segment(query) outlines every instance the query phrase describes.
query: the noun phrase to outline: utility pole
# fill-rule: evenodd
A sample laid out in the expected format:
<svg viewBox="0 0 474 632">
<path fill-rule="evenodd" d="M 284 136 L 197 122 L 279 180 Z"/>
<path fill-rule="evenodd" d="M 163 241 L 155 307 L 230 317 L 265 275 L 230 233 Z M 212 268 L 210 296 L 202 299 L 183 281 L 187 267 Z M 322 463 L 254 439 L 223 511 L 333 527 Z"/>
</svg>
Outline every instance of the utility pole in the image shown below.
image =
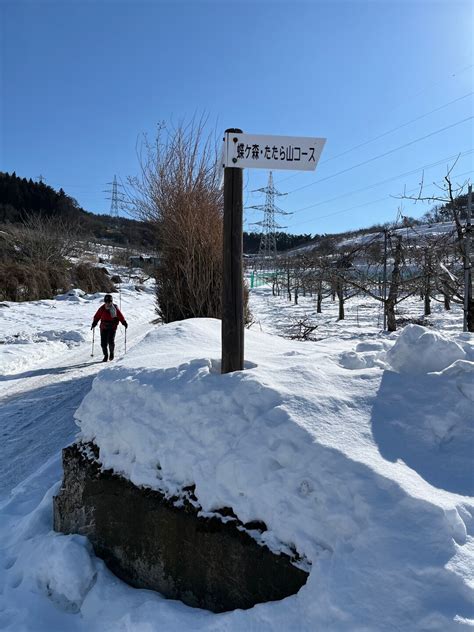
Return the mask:
<svg viewBox="0 0 474 632">
<path fill-rule="evenodd" d="M 467 215 L 466 220 L 464 244 L 464 308 L 463 331 L 466 332 L 469 330 L 469 315 L 472 308 L 472 272 L 470 254 L 471 215 L 472 193 L 472 186 L 470 183 L 468 190 Z"/>
</svg>

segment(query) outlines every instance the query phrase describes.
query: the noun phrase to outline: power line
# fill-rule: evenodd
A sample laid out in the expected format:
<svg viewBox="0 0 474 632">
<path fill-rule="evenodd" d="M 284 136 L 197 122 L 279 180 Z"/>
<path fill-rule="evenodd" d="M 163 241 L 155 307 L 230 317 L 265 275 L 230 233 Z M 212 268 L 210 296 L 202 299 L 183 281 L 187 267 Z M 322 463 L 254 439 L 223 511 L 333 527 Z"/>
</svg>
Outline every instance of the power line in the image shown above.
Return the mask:
<svg viewBox="0 0 474 632">
<path fill-rule="evenodd" d="M 330 157 L 320 162 L 320 165 L 325 164 L 330 161 L 345 155 L 353 151 L 369 144 L 375 141 L 415 122 L 447 107 L 474 94 L 472 90 L 471 92 L 446 103 L 434 109 L 398 126 L 380 134 L 368 140 L 354 146 L 340 153 Z M 298 175 L 301 175 L 301 171 L 279 181 L 280 183 Z"/>
<path fill-rule="evenodd" d="M 349 207 L 349 208 L 338 211 L 321 216 L 314 217 L 309 220 L 305 220 L 296 224 L 294 224 L 291 228 L 321 219 L 323 219 L 341 214 L 360 208 L 384 201 L 390 199 L 390 195 L 377 199 L 372 201 Z M 469 174 L 474 173 L 473 171 L 468 171 L 463 173 L 453 176 L 453 178 L 461 177 Z M 419 187 L 415 187 L 407 192 L 417 191 Z M 434 186 L 439 184 L 435 182 L 425 187 Z M 439 183 L 443 182 L 441 179 Z"/>
<path fill-rule="evenodd" d="M 319 163 L 321 165 L 335 158 L 345 154 L 360 147 L 376 140 L 381 137 L 393 132 L 411 123 L 435 112 L 473 94 L 472 92 L 459 98 L 449 102 L 435 109 L 401 125 L 374 138 L 359 145 L 357 145 L 337 155 L 324 160 Z M 474 67 L 474 64 L 469 64 L 449 76 L 448 80 Z M 412 100 L 427 90 L 432 85 L 438 85 L 438 84 L 446 81 L 446 79 L 444 78 L 423 89 L 411 97 Z M 301 172 L 297 172 L 278 181 L 280 183 L 295 177 L 301 175 Z M 397 109 L 402 104 L 398 104 L 388 112 L 390 113 Z"/>
<path fill-rule="evenodd" d="M 383 133 L 369 140 L 359 144 L 349 149 L 327 159 L 322 162 L 326 163 L 340 157 L 354 150 L 362 147 L 375 141 L 400 129 L 407 126 L 412 123 L 420 120 L 448 106 L 468 97 L 473 95 L 474 93 L 472 90 L 471 92 L 464 95 L 432 110 L 409 121 Z"/>
<path fill-rule="evenodd" d="M 474 148 L 464 152 L 455 154 L 444 158 L 436 162 L 421 166 L 411 170 L 386 179 L 359 189 L 354 190 L 317 203 L 306 206 L 295 210 L 293 213 L 298 213 L 342 198 L 371 189 L 406 176 L 412 175 L 422 170 L 431 168 L 453 159 L 468 155 L 474 152 Z"/>
<path fill-rule="evenodd" d="M 362 192 L 390 182 L 406 176 L 412 175 L 426 169 L 441 165 L 447 161 L 466 156 L 473 153 L 474 149 L 470 149 L 444 158 L 432 163 L 420 166 L 407 172 L 405 172 L 359 189 L 354 190 L 307 206 L 294 210 L 293 213 L 294 214 L 335 201 L 339 199 L 348 197 L 354 194 Z"/>
<path fill-rule="evenodd" d="M 293 193 L 308 188 L 317 184 L 328 180 L 339 175 L 346 173 L 354 169 L 374 161 L 391 154 L 404 148 L 426 139 L 447 130 L 473 119 L 474 116 L 470 116 L 457 122 L 434 131 L 430 133 L 383 153 L 335 173 L 293 190 L 288 193 Z"/>
</svg>

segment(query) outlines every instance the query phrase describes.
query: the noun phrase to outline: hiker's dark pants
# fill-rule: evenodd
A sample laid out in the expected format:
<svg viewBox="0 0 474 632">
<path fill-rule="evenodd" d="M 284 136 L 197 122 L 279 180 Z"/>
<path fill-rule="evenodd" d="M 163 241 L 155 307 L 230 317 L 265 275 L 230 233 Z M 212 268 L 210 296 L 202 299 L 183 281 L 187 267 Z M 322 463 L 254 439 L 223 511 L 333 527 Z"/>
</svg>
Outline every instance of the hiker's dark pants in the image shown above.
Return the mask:
<svg viewBox="0 0 474 632">
<path fill-rule="evenodd" d="M 115 344 L 114 344 L 116 329 L 111 328 L 109 329 L 104 329 L 100 331 L 101 339 L 101 345 L 103 352 L 104 356 L 108 356 L 108 349 L 111 355 L 114 353 L 114 348 Z"/>
</svg>

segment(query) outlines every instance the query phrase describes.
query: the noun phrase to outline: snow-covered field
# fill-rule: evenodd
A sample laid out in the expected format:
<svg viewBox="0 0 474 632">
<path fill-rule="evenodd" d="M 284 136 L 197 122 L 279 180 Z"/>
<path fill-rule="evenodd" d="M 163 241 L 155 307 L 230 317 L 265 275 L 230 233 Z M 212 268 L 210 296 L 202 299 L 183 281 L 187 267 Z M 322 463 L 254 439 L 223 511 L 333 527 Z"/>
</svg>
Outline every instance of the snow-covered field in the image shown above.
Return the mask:
<svg viewBox="0 0 474 632">
<path fill-rule="evenodd" d="M 122 309 L 129 323 L 126 355 L 113 364 L 98 364 L 91 355 L 90 323 L 100 298 L 71 296 L 65 299 L 0 307 L 0 391 L 2 424 L 0 502 L 0 628 L 15 632 L 143 632 L 187 630 L 241 632 L 371 631 L 448 631 L 474 628 L 474 336 L 462 333 L 462 314 L 456 306 L 448 313 L 435 303 L 426 329 L 413 324 L 391 335 L 382 333 L 379 304 L 358 297 L 346 303 L 346 321 L 336 322 L 336 304 L 325 300 L 322 315 L 316 315 L 314 300 L 302 296 L 297 307 L 263 287 L 250 292 L 254 323 L 246 333 L 246 371 L 220 375 L 220 322 L 206 318 L 163 326 L 153 326 L 153 294 L 122 285 Z M 100 445 L 102 463 L 140 484 L 178 495 L 183 486 L 194 483 L 203 513 L 229 505 L 243 521 L 262 520 L 269 526 L 263 540 L 275 551 L 296 547 L 311 572 L 307 583 L 299 593 L 282 601 L 217 615 L 168 600 L 153 592 L 133 589 L 114 577 L 93 553 L 84 537 L 59 535 L 52 531 L 52 500 L 61 480 L 60 448 L 73 440 L 76 432 Z M 279 336 L 293 319 L 307 313 L 317 324 L 314 342 L 291 341 Z M 420 318 L 421 301 L 401 304 L 403 318 Z"/>
</svg>

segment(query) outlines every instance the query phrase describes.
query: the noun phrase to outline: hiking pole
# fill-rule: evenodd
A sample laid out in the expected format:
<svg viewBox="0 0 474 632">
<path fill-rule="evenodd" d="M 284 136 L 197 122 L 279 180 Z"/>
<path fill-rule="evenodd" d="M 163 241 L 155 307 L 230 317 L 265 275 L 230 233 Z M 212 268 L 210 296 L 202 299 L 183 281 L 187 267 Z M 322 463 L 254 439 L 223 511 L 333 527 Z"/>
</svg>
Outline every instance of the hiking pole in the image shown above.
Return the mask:
<svg viewBox="0 0 474 632">
<path fill-rule="evenodd" d="M 95 356 L 94 355 L 94 349 L 95 333 L 95 328 L 93 328 L 92 331 L 93 331 L 92 348 L 91 357 Z"/>
<path fill-rule="evenodd" d="M 127 328 L 125 328 L 125 346 L 124 355 L 126 354 L 127 346 Z"/>
</svg>

